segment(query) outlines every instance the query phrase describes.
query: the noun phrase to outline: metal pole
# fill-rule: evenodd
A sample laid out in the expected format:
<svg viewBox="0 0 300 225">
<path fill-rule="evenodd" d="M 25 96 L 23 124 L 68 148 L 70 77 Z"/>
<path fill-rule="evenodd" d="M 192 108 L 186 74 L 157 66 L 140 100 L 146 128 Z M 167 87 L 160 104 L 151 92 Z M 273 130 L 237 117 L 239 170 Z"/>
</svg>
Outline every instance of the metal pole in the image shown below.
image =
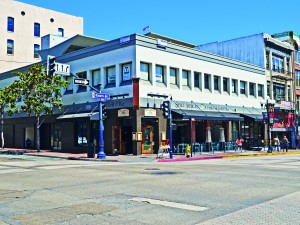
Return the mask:
<svg viewBox="0 0 300 225">
<path fill-rule="evenodd" d="M 269 112 L 270 114 L 269 110 L 270 108 L 268 100 L 266 100 L 267 117 L 267 127 L 268 125 L 267 129 L 268 135 L 267 133 L 268 137 L 267 135 L 268 139 L 268 151 L 266 152 L 271 153 L 272 153 L 271 139 L 270 134 L 270 116 Z"/>
<path fill-rule="evenodd" d="M 170 100 L 169 103 L 169 137 L 170 151 L 169 149 L 170 153 L 169 151 L 170 157 L 170 159 L 173 159 L 173 150 L 172 152 L 173 148 L 172 133 L 172 115 L 171 104 L 172 100 Z"/>
<path fill-rule="evenodd" d="M 104 131 L 103 120 L 102 103 L 103 102 L 99 100 L 99 152 L 97 156 L 97 158 L 102 158 L 100 159 L 106 158 L 106 156 L 104 152 L 104 140 L 103 135 L 104 137 L 103 133 Z M 99 84 L 99 93 L 101 93 L 101 84 Z"/>
<path fill-rule="evenodd" d="M 190 118 L 190 142 L 191 146 L 190 144 L 191 148 L 191 158 L 193 154 L 192 151 L 193 153 L 193 147 L 192 143 L 193 145 L 192 140 L 193 140 L 192 137 L 192 118 Z"/>
</svg>

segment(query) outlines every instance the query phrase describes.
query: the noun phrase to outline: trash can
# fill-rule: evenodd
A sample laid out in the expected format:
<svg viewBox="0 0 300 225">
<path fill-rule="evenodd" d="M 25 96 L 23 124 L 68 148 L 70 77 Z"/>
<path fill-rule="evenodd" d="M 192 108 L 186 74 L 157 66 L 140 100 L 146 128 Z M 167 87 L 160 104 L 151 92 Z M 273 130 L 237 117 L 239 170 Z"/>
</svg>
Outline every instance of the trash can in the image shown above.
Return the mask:
<svg viewBox="0 0 300 225">
<path fill-rule="evenodd" d="M 88 145 L 87 156 L 87 158 L 95 158 L 95 145 L 92 143 Z"/>
</svg>

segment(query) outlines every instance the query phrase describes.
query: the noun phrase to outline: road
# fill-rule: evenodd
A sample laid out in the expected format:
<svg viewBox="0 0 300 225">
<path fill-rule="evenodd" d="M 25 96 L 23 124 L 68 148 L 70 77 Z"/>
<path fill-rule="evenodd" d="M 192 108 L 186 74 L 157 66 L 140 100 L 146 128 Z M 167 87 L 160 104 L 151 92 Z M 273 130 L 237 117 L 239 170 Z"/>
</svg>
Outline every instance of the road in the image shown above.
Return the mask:
<svg viewBox="0 0 300 225">
<path fill-rule="evenodd" d="M 300 220 L 300 155 L 288 155 L 208 160 L 166 163 L 148 162 L 125 163 L 63 160 L 28 156 L 10 156 L 0 155 L 0 225 L 7 224 L 101 224 L 156 224 L 188 224 L 197 224 L 201 225 L 214 224 L 285 224 L 298 225 Z"/>
</svg>

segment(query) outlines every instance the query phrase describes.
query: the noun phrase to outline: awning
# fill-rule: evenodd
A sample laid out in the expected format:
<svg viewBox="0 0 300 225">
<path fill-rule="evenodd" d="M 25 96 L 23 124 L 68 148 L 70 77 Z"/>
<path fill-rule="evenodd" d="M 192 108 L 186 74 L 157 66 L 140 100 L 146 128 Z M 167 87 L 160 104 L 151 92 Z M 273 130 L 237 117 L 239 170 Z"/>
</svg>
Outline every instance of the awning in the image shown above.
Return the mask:
<svg viewBox="0 0 300 225">
<path fill-rule="evenodd" d="M 247 120 L 249 121 L 262 122 L 263 118 L 262 114 L 241 114 L 241 117 L 242 115 L 247 122 Z"/>
<path fill-rule="evenodd" d="M 171 111 L 176 114 L 174 115 L 177 116 L 181 117 L 181 119 L 188 119 L 192 118 L 196 120 L 213 120 L 232 121 L 244 121 L 244 118 L 242 117 L 238 114 L 229 113 L 217 112 L 200 111 L 194 110 L 183 110 L 175 109 Z"/>
<path fill-rule="evenodd" d="M 88 118 L 89 116 L 90 120 L 99 120 L 99 113 L 97 112 L 93 112 L 95 113 L 80 113 L 70 114 L 60 115 L 60 116 L 56 118 L 59 119 L 69 119 L 84 118 Z"/>
</svg>

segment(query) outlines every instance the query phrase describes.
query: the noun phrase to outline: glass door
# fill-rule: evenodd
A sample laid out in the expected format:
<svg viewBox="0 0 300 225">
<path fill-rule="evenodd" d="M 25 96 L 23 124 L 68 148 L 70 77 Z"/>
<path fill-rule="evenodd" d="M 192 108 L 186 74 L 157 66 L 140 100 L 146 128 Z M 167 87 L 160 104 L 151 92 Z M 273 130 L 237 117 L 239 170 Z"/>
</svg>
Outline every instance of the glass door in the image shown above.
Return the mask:
<svg viewBox="0 0 300 225">
<path fill-rule="evenodd" d="M 146 126 L 142 127 L 142 154 L 152 154 L 153 150 L 153 136 L 152 127 L 150 126 Z"/>
<path fill-rule="evenodd" d="M 52 130 L 51 141 L 51 145 L 52 149 L 57 151 L 61 151 L 61 128 L 59 123 L 56 123 L 52 125 Z"/>
<path fill-rule="evenodd" d="M 112 133 L 112 148 L 114 152 L 112 153 L 117 154 L 115 153 L 120 154 L 124 154 L 122 150 L 124 149 L 122 149 L 121 140 L 121 127 L 119 126 L 113 126 Z"/>
</svg>

